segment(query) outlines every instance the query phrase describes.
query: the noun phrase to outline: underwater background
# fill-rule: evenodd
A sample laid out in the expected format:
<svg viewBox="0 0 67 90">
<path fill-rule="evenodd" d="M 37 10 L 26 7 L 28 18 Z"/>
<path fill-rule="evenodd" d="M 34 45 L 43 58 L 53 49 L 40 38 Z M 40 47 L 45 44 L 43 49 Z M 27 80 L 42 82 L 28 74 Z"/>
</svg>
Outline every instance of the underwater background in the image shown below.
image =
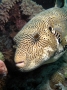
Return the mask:
<svg viewBox="0 0 67 90">
<path fill-rule="evenodd" d="M 1 76 L 0 79 L 0 90 L 67 90 L 67 59 L 66 61 L 67 53 L 65 58 L 64 56 L 63 58 L 63 56 L 53 63 L 40 66 L 40 67 L 32 71 L 28 72 L 20 72 L 17 68 L 14 63 L 14 59 L 15 49 L 12 47 L 16 44 L 15 43 L 13 40 L 14 37 L 27 22 L 32 19 L 35 15 L 44 10 L 46 10 L 55 6 L 55 1 L 57 0 L 0 0 L 0 22 L 1 20 L 0 25 L 0 51 L 4 56 L 5 61 L 4 62 L 7 68 L 8 72 L 9 73 L 5 76 Z M 58 0 L 58 7 L 62 8 L 64 5 L 64 0 Z"/>
</svg>

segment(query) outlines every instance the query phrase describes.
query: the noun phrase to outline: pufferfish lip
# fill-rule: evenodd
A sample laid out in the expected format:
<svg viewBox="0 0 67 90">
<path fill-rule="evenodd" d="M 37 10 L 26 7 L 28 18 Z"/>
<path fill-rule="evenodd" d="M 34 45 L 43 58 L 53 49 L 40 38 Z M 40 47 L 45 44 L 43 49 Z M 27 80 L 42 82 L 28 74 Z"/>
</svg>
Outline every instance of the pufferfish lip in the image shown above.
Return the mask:
<svg viewBox="0 0 67 90">
<path fill-rule="evenodd" d="M 17 62 L 16 65 L 18 67 L 23 67 L 25 65 L 24 62 L 25 61 L 19 61 L 21 62 Z"/>
</svg>

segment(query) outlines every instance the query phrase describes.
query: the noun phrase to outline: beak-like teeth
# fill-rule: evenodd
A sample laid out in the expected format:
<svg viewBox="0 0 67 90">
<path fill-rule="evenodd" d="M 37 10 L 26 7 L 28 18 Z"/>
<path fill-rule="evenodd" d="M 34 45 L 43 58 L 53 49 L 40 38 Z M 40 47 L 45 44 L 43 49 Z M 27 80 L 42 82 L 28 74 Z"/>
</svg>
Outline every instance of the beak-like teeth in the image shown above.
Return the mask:
<svg viewBox="0 0 67 90">
<path fill-rule="evenodd" d="M 16 65 L 18 67 L 23 67 L 24 65 L 24 61 L 20 61 L 22 62 L 17 62 Z"/>
</svg>

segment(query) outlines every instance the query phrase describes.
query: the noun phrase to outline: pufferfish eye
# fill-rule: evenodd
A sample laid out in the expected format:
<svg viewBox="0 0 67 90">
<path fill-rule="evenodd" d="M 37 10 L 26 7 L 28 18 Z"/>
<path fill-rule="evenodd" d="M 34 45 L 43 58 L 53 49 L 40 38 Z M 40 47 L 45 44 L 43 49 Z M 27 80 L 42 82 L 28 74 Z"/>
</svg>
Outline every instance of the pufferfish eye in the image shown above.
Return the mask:
<svg viewBox="0 0 67 90">
<path fill-rule="evenodd" d="M 50 32 L 54 34 L 58 40 L 59 44 L 61 42 L 60 38 L 60 34 L 55 30 L 52 30 L 54 29 L 50 26 L 49 28 Z"/>
<path fill-rule="evenodd" d="M 49 27 L 49 29 L 52 33 L 52 27 Z"/>
</svg>

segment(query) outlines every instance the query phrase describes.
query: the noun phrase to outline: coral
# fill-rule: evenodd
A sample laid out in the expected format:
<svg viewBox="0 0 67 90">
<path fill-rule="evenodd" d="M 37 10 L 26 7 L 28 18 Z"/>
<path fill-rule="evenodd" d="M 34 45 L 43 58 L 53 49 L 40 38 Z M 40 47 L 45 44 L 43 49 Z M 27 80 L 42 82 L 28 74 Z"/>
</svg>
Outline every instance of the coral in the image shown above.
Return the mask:
<svg viewBox="0 0 67 90">
<path fill-rule="evenodd" d="M 0 29 L 4 31 L 5 31 L 5 28 L 4 27 L 6 22 L 8 22 L 8 21 L 10 17 L 9 18 L 9 13 L 8 13 L 11 8 L 14 4 L 13 2 L 9 0 L 8 2 L 4 1 L 5 2 L 0 3 Z M 9 5 L 9 6 L 8 7 L 8 5 Z"/>
<path fill-rule="evenodd" d="M 0 60 L 4 61 L 4 54 L 3 56 L 2 52 L 0 52 Z"/>
<path fill-rule="evenodd" d="M 1 59 L 0 62 L 0 75 L 6 76 L 7 74 L 7 69 L 5 64 Z"/>
<path fill-rule="evenodd" d="M 36 15 L 37 14 L 44 10 L 42 6 L 41 5 L 37 5 L 36 3 L 31 0 L 22 0 L 24 1 L 20 4 L 22 13 L 26 15 L 27 15 L 31 16 L 28 18 L 30 19 Z"/>
<path fill-rule="evenodd" d="M 12 46 L 12 41 L 9 37 L 8 35 L 4 35 L 0 36 L 0 51 L 9 50 Z"/>
<path fill-rule="evenodd" d="M 12 0 L 10 0 L 6 2 L 6 1 L 4 1 L 0 4 L 0 12 L 1 14 L 0 14 L 0 20 L 1 22 L 0 22 L 0 29 L 1 29 L 1 31 L 6 32 L 7 31 L 7 28 L 6 28 L 8 24 L 7 24 L 10 21 L 11 22 L 10 19 L 12 19 L 12 17 L 15 17 L 16 16 L 16 14 L 13 14 L 13 12 L 11 12 L 12 11 L 12 8 L 15 8 L 14 6 L 19 4 L 16 4 L 16 1 L 14 0 L 12 1 Z M 18 7 L 19 8 L 19 7 Z M 10 12 L 11 12 L 11 13 Z M 13 21 L 14 21 L 14 20 Z"/>
<path fill-rule="evenodd" d="M 39 5 L 38 5 L 32 1 L 30 0 L 3 0 L 1 4 L 0 2 L 0 32 L 4 32 L 5 33 L 6 32 L 8 27 L 7 26 L 11 27 L 9 26 L 14 26 L 16 30 L 16 32 L 18 28 L 20 30 L 26 23 L 29 19 L 30 19 L 36 14 L 42 11 L 44 9 Z M 10 23 L 10 25 L 7 24 Z M 6 26 L 7 28 L 4 27 Z"/>
<path fill-rule="evenodd" d="M 56 89 L 58 87 L 55 85 L 59 85 L 59 83 L 64 84 L 65 79 L 63 75 L 64 74 L 62 74 L 58 72 L 56 72 L 53 76 L 52 74 L 52 78 L 50 80 L 50 86 L 52 89 Z"/>
</svg>

